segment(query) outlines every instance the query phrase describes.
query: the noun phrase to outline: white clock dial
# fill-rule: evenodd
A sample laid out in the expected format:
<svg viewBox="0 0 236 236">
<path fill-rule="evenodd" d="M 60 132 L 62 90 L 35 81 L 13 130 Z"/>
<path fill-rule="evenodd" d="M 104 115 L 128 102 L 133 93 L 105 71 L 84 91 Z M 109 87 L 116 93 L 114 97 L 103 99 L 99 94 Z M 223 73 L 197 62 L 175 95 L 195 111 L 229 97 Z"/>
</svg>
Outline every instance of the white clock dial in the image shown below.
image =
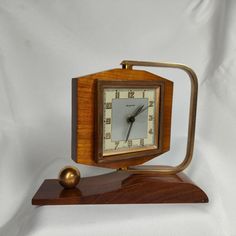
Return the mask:
<svg viewBox="0 0 236 236">
<path fill-rule="evenodd" d="M 103 116 L 104 120 L 103 125 L 103 151 L 104 155 L 111 155 L 112 153 L 129 152 L 142 150 L 149 147 L 156 147 L 157 143 L 157 131 L 158 126 L 156 125 L 158 117 L 156 117 L 158 113 L 157 111 L 160 92 L 160 88 L 115 88 L 117 89 L 109 88 L 104 89 L 103 99 L 104 103 L 103 108 Z"/>
</svg>

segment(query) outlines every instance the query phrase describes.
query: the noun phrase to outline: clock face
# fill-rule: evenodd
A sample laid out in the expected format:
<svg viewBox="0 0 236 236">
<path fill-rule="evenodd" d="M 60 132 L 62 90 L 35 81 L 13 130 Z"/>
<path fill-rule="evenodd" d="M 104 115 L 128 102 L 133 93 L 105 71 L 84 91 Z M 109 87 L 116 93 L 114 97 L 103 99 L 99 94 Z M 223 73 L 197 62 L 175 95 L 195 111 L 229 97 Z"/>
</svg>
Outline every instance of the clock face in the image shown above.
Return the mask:
<svg viewBox="0 0 236 236">
<path fill-rule="evenodd" d="M 158 147 L 158 129 L 159 111 L 160 91 L 160 87 L 120 87 L 104 88 L 103 93 L 103 156 L 141 151 L 159 148 Z"/>
<path fill-rule="evenodd" d="M 95 147 L 96 161 L 99 163 L 110 163 L 114 161 L 123 161 L 157 155 L 162 151 L 162 125 L 163 92 L 163 83 L 159 81 L 154 81 L 136 80 L 138 81 L 119 80 L 115 81 L 111 80 L 98 80 L 97 83 L 96 120 L 96 129 L 97 131 L 95 139 L 97 144 Z"/>
</svg>

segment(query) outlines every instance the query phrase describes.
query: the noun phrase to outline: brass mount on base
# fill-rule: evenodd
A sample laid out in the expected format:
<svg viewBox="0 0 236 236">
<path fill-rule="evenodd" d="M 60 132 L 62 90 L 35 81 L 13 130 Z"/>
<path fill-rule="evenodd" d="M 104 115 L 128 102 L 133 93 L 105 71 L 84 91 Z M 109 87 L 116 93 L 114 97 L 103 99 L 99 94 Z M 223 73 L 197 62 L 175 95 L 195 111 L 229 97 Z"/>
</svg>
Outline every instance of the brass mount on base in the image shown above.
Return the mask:
<svg viewBox="0 0 236 236">
<path fill-rule="evenodd" d="M 190 105 L 189 112 L 188 136 L 187 141 L 186 154 L 184 160 L 178 165 L 174 167 L 156 166 L 149 166 L 127 167 L 126 171 L 134 173 L 148 173 L 153 172 L 161 174 L 175 174 L 182 171 L 187 168 L 190 163 L 192 159 L 194 146 L 195 129 L 196 119 L 197 102 L 198 86 L 198 82 L 197 77 L 194 71 L 189 67 L 183 64 L 166 62 L 153 62 L 137 61 L 125 60 L 121 62 L 121 64 L 123 69 L 131 69 L 135 66 L 154 67 L 176 68 L 182 70 L 187 73 L 190 79 L 191 85 Z"/>
</svg>

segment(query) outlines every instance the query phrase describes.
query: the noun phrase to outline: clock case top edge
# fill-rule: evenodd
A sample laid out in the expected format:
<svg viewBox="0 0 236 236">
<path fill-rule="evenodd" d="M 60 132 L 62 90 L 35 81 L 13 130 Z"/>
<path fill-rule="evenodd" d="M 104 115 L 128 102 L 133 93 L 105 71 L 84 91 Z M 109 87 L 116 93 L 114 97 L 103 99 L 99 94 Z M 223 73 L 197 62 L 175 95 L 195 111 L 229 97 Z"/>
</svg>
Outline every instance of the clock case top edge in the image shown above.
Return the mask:
<svg viewBox="0 0 236 236">
<path fill-rule="evenodd" d="M 109 70 L 72 79 L 72 145 L 72 158 L 75 162 L 88 165 L 112 168 L 119 168 L 141 164 L 169 150 L 170 148 L 171 124 L 172 103 L 173 91 L 173 82 L 155 74 L 142 70 L 111 69 Z M 96 126 L 95 122 L 96 104 L 95 102 L 96 98 L 96 80 L 132 81 L 137 80 L 158 81 L 163 83 L 164 87 L 163 122 L 162 147 L 158 154 L 120 160 L 113 160 L 109 162 L 97 162 L 95 156 L 96 148 Z"/>
</svg>

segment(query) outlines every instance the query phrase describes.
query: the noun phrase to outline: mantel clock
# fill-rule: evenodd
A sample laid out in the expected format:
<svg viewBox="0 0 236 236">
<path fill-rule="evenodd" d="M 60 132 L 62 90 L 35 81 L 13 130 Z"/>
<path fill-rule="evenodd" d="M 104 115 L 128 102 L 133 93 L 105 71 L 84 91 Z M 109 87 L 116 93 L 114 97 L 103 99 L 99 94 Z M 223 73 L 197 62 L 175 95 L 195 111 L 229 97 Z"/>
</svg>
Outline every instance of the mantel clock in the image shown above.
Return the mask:
<svg viewBox="0 0 236 236">
<path fill-rule="evenodd" d="M 75 162 L 87 165 L 110 168 L 116 171 L 108 174 L 84 178 L 73 182 L 74 179 L 78 180 L 79 173 L 72 167 L 63 170 L 63 178 L 60 174 L 59 180 L 46 180 L 35 195 L 32 202 L 37 205 L 54 204 L 78 204 L 147 203 L 172 203 L 207 202 L 208 198 L 203 191 L 189 180 L 187 176 L 181 173 L 190 163 L 193 155 L 197 99 L 197 78 L 192 69 L 182 64 L 172 63 L 129 61 L 122 61 L 122 69 L 113 69 L 85 76 L 72 79 L 72 158 Z M 191 83 L 191 90 L 186 155 L 183 161 L 177 166 L 150 166 L 142 164 L 170 150 L 172 101 L 173 97 L 173 81 L 143 70 L 132 69 L 134 66 L 178 68 L 185 71 L 189 76 Z M 51 189 L 49 194 L 47 188 Z"/>
</svg>

